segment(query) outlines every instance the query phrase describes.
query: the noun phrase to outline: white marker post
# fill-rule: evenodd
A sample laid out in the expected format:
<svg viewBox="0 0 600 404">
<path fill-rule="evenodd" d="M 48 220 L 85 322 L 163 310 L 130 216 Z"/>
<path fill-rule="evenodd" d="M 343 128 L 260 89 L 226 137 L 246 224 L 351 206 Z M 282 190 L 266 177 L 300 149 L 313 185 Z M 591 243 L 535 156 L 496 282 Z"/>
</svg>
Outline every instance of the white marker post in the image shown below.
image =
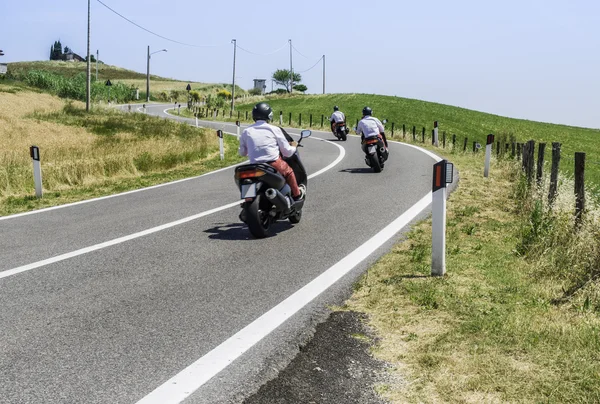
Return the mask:
<svg viewBox="0 0 600 404">
<path fill-rule="evenodd" d="M 38 146 L 30 146 L 30 155 L 33 161 L 33 166 L 34 178 L 36 197 L 41 199 L 43 195 L 42 186 L 42 177 L 40 159 L 40 154 Z"/>
<path fill-rule="evenodd" d="M 237 135 L 238 139 L 240 137 L 240 133 L 241 129 L 240 125 L 240 121 L 236 121 L 236 125 Z"/>
<path fill-rule="evenodd" d="M 199 114 L 195 113 L 194 116 L 195 114 L 195 121 L 197 129 L 199 126 L 198 117 L 197 115 Z"/>
<path fill-rule="evenodd" d="M 434 146 L 439 147 L 439 143 L 438 128 L 438 121 L 434 121 L 434 137 L 433 142 Z"/>
<path fill-rule="evenodd" d="M 143 113 L 146 113 L 146 104 L 143 104 Z"/>
<path fill-rule="evenodd" d="M 443 276 L 446 271 L 445 256 L 446 234 L 446 185 L 453 182 L 453 164 L 443 160 L 433 165 L 433 185 L 432 190 L 433 194 L 432 201 L 432 261 L 431 276 Z"/>
<path fill-rule="evenodd" d="M 484 177 L 488 177 L 489 173 L 490 163 L 491 158 L 492 146 L 494 142 L 494 135 L 490 133 L 487 137 L 486 146 L 485 164 L 484 171 Z"/>
<path fill-rule="evenodd" d="M 224 150 L 223 135 L 223 131 L 221 130 L 217 130 L 217 136 L 219 137 L 220 153 L 220 159 L 223 160 L 224 158 Z"/>
</svg>

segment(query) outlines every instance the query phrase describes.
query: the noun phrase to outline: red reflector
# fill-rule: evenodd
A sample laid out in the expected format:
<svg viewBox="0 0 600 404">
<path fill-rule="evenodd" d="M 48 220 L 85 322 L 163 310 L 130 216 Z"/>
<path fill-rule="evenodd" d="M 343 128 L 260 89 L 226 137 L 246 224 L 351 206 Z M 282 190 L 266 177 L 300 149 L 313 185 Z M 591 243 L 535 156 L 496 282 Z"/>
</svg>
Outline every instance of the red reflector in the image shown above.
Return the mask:
<svg viewBox="0 0 600 404">
<path fill-rule="evenodd" d="M 441 171 L 441 165 L 438 165 L 434 168 L 436 168 L 435 177 L 435 184 L 436 188 L 441 187 L 441 176 L 442 178 Z"/>
<path fill-rule="evenodd" d="M 265 175 L 265 172 L 261 170 L 251 170 L 247 171 L 244 171 L 238 172 L 238 178 L 240 179 L 244 179 L 253 178 Z"/>
</svg>

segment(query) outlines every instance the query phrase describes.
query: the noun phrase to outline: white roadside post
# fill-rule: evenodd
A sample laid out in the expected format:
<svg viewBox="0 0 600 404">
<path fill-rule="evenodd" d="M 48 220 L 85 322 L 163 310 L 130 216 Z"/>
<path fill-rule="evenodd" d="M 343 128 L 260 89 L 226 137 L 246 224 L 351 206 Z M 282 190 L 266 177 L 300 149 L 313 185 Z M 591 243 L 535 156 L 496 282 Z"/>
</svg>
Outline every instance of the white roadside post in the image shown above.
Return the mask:
<svg viewBox="0 0 600 404">
<path fill-rule="evenodd" d="M 33 166 L 34 178 L 36 197 L 41 199 L 43 195 L 42 186 L 42 177 L 40 159 L 40 154 L 38 146 L 30 146 L 30 155 L 33 161 Z"/>
<path fill-rule="evenodd" d="M 453 164 L 446 161 L 448 160 L 443 160 L 433 165 L 432 208 L 432 261 L 431 276 L 443 276 L 446 271 L 445 253 L 446 243 L 446 185 L 453 182 Z"/>
<path fill-rule="evenodd" d="M 433 142 L 434 146 L 439 147 L 439 143 L 438 128 L 438 121 L 434 121 L 434 137 Z"/>
<path fill-rule="evenodd" d="M 240 137 L 240 133 L 241 129 L 240 125 L 240 121 L 236 121 L 236 125 L 237 135 L 238 139 Z"/>
<path fill-rule="evenodd" d="M 489 173 L 490 163 L 492 150 L 492 146 L 494 142 L 494 135 L 490 133 L 487 137 L 486 146 L 485 164 L 484 171 L 484 177 L 488 177 Z"/>
<path fill-rule="evenodd" d="M 146 113 L 146 104 L 143 104 L 143 113 Z"/>
<path fill-rule="evenodd" d="M 197 113 L 193 114 L 195 115 L 195 121 L 197 129 L 199 126 L 198 115 Z"/>
<path fill-rule="evenodd" d="M 220 159 L 223 160 L 224 158 L 224 150 L 223 135 L 223 131 L 221 130 L 217 130 L 217 136 L 219 137 L 220 155 Z"/>
</svg>

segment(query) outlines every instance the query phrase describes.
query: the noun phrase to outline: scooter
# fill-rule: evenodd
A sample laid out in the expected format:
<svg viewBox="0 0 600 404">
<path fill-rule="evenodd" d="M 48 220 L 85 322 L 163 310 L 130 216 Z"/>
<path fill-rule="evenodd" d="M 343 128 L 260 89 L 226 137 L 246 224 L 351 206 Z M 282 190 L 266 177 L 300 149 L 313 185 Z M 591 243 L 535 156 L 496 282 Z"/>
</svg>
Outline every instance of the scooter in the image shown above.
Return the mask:
<svg viewBox="0 0 600 404">
<path fill-rule="evenodd" d="M 334 134 L 338 140 L 346 141 L 347 139 L 347 135 L 349 134 L 349 130 L 347 127 L 345 122 L 341 123 L 336 124 L 336 128 L 334 132 Z M 327 120 L 330 121 L 331 117 L 328 117 Z"/>
<path fill-rule="evenodd" d="M 257 238 L 264 238 L 270 236 L 272 232 L 272 225 L 279 220 L 288 220 L 293 224 L 298 224 L 302 216 L 302 209 L 305 202 L 306 196 L 300 200 L 296 201 L 292 198 L 291 190 L 284 177 L 274 168 L 267 163 L 240 165 L 235 170 L 235 180 L 240 190 L 240 196 L 244 201 L 241 206 L 240 220 L 248 225 L 250 233 Z M 302 147 L 301 142 L 313 133 L 309 130 L 302 130 L 296 151 L 292 156 L 284 159 L 293 170 L 299 187 L 304 187 L 305 192 L 307 185 L 307 173 L 299 157 L 298 148 Z M 291 142 L 293 138 L 282 129 L 287 140 Z"/>
<path fill-rule="evenodd" d="M 387 160 L 389 156 L 389 154 L 382 139 L 378 136 L 375 136 L 367 138 L 362 138 L 361 142 L 362 148 L 365 153 L 365 161 L 368 166 L 372 168 L 375 173 L 378 173 L 382 171 Z M 388 121 L 384 119 L 382 122 L 384 124 Z M 356 130 L 356 126 L 354 129 Z"/>
</svg>

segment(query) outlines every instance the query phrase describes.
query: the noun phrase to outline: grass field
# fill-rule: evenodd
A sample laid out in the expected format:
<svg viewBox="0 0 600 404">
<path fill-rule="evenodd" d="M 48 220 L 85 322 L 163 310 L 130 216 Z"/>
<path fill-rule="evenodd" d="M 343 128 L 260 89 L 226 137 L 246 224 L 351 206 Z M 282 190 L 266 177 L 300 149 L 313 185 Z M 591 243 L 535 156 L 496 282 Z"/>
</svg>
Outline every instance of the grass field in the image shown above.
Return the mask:
<svg viewBox="0 0 600 404">
<path fill-rule="evenodd" d="M 524 229 L 529 229 L 528 216 L 522 213 L 527 203 L 515 196 L 519 184 L 518 171 L 511 162 L 494 161 L 489 179 L 482 178 L 482 160 L 471 154 L 447 153 L 448 158 L 454 162 L 460 173 L 459 188 L 449 197 L 447 223 L 447 277 L 431 278 L 431 223 L 429 219 L 415 226 L 405 241 L 395 246 L 391 252 L 379 260 L 355 286 L 355 293 L 342 309 L 367 313 L 379 339 L 374 346 L 374 354 L 392 365 L 395 382 L 379 385 L 378 391 L 394 403 L 588 403 L 600 401 L 600 285 L 589 272 L 583 285 L 573 295 L 564 291 L 573 290 L 574 275 L 587 260 L 593 268 L 598 256 L 594 245 L 599 229 L 574 234 L 572 223 L 566 231 L 570 236 L 557 238 L 564 248 L 551 255 L 545 252 L 532 256 L 517 254 L 516 249 L 523 241 Z M 568 186 L 561 191 L 567 203 L 561 208 L 572 217 L 573 198 Z M 570 249 L 573 260 L 562 264 L 556 259 Z"/>
<path fill-rule="evenodd" d="M 452 134 L 457 134 L 457 144 L 462 145 L 465 137 L 469 139 L 467 148 L 472 150 L 472 142 L 477 141 L 484 145 L 487 134 L 492 133 L 504 139 L 514 136 L 519 143 L 533 138 L 537 142 L 546 142 L 546 162 L 551 156 L 552 142 L 562 142 L 562 156 L 561 169 L 570 174 L 573 170 L 575 151 L 583 151 L 587 153 L 586 179 L 600 185 L 600 129 L 592 129 L 544 123 L 504 117 L 451 106 L 416 100 L 395 97 L 363 94 L 332 94 L 330 95 L 303 95 L 265 98 L 273 108 L 276 122 L 280 121 L 278 112 L 282 111 L 284 125 L 288 125 L 290 111 L 292 115 L 292 126 L 298 126 L 299 113 L 302 113 L 302 127 L 308 127 L 311 113 L 313 117 L 313 127 L 320 127 L 322 114 L 326 117 L 332 113 L 333 105 L 338 105 L 345 114 L 350 125 L 354 126 L 364 106 L 369 104 L 373 109 L 374 115 L 381 119 L 387 119 L 386 131 L 389 135 L 391 131 L 391 123 L 395 124 L 395 138 L 402 138 L 402 125 L 406 125 L 407 138 L 412 138 L 412 127 L 416 125 L 417 139 L 421 139 L 422 128 L 426 127 L 426 142 L 431 143 L 431 133 L 434 121 L 438 120 L 440 137 L 445 131 L 449 140 Z M 241 112 L 241 117 L 245 118 L 245 112 L 251 110 L 253 104 L 238 104 L 236 108 Z"/>
<path fill-rule="evenodd" d="M 159 183 L 200 174 L 215 168 L 226 166 L 242 160 L 237 154 L 237 139 L 226 137 L 226 160 L 220 161 L 218 155 L 218 141 L 209 131 L 141 114 L 127 114 L 111 109 L 96 107 L 90 114 L 86 114 L 82 104 L 67 102 L 47 94 L 31 92 L 19 87 L 0 84 L 0 216 L 36 208 L 55 205 Z M 28 150 L 31 145 L 40 146 L 45 194 L 43 199 L 37 200 L 34 196 L 32 165 Z"/>
</svg>

